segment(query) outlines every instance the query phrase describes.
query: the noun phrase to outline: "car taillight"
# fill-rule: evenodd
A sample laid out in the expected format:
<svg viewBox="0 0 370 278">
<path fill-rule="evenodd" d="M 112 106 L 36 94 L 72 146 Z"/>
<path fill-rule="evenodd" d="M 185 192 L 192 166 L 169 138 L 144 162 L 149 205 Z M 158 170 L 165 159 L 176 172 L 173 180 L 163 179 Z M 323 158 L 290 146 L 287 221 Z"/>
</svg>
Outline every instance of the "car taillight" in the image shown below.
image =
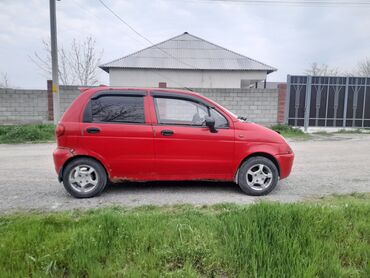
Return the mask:
<svg viewBox="0 0 370 278">
<path fill-rule="evenodd" d="M 56 127 L 55 132 L 56 136 L 59 137 L 63 135 L 65 131 L 65 129 L 64 125 L 60 124 L 59 123 Z"/>
</svg>

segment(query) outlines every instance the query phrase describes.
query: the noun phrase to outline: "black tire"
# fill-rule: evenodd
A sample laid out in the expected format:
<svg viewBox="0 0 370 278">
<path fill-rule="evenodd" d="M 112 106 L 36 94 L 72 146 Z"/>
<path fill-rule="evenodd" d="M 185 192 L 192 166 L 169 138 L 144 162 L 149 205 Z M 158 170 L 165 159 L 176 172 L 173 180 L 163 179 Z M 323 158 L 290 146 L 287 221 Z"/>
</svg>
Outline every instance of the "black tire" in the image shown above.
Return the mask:
<svg viewBox="0 0 370 278">
<path fill-rule="evenodd" d="M 254 196 L 260 196 L 265 195 L 271 192 L 276 186 L 278 182 L 279 178 L 279 173 L 277 168 L 275 164 L 269 159 L 265 157 L 259 156 L 255 156 L 257 157 L 252 157 L 246 160 L 241 166 L 239 170 L 238 177 L 238 183 L 240 187 L 246 194 Z M 259 169 L 260 165 L 264 165 L 263 170 L 267 173 L 271 172 L 271 178 L 267 178 L 266 176 L 261 173 L 262 178 L 264 178 L 267 186 L 265 188 L 257 184 L 255 186 L 251 186 L 250 183 L 253 183 L 254 179 L 252 175 L 246 173 L 250 170 L 253 171 L 256 169 Z M 247 180 L 248 178 L 250 181 L 250 177 L 253 180 L 248 183 Z M 261 187 L 258 189 L 256 188 Z"/>
<path fill-rule="evenodd" d="M 78 158 L 73 160 L 66 165 L 63 171 L 63 184 L 65 188 L 73 197 L 80 198 L 88 198 L 93 197 L 99 195 L 103 191 L 107 184 L 107 176 L 106 172 L 104 168 L 100 163 L 93 159 L 89 158 Z M 71 184 L 69 179 L 72 171 L 75 172 L 75 168 L 78 166 L 85 166 L 92 167 L 94 171 L 93 176 L 96 182 L 96 185 L 89 184 L 91 188 L 88 192 L 79 191 L 76 188 L 80 185 L 77 183 Z M 91 169 L 90 167 L 86 169 Z"/>
</svg>

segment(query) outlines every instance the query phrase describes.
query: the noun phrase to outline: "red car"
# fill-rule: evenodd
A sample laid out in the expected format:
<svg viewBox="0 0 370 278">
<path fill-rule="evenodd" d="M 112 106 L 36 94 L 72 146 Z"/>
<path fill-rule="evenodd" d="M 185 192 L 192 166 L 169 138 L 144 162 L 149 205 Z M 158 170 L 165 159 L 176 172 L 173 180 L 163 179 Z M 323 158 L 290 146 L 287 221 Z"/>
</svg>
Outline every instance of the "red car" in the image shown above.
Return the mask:
<svg viewBox="0 0 370 278">
<path fill-rule="evenodd" d="M 272 130 L 239 118 L 220 105 L 201 95 L 193 92 L 180 90 L 137 88 L 111 88 L 103 86 L 86 90 L 77 97 L 65 113 L 56 128 L 57 147 L 53 154 L 56 171 L 60 181 L 71 195 L 78 198 L 91 197 L 101 193 L 108 182 L 117 183 L 125 181 L 190 180 L 235 181 L 246 194 L 253 195 L 265 195 L 273 190 L 279 179 L 285 178 L 290 174 L 294 157 L 293 151 L 281 135 Z"/>
</svg>

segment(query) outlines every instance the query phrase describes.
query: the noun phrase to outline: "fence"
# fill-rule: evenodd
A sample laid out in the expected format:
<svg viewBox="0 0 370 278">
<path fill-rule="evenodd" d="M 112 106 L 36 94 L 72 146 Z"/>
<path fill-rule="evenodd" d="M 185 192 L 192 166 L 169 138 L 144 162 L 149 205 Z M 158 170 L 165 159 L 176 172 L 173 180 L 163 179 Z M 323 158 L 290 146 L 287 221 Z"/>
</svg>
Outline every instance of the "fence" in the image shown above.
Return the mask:
<svg viewBox="0 0 370 278">
<path fill-rule="evenodd" d="M 211 89 L 199 88 L 194 90 L 219 103 L 236 114 L 245 116 L 250 120 L 265 125 L 271 125 L 277 123 L 278 105 L 278 89 L 225 89 L 221 88 Z M 50 90 L 34 90 L 12 89 L 0 89 L 0 124 L 13 124 L 40 123 L 51 122 L 53 118 L 52 94 Z M 60 86 L 60 93 L 61 113 L 63 113 L 80 92 L 77 86 Z"/>
<path fill-rule="evenodd" d="M 211 99 L 225 107 L 237 115 L 244 116 L 249 120 L 267 126 L 272 125 L 277 123 L 278 107 L 278 89 L 257 89 L 253 88 L 245 89 L 233 89 L 211 88 L 207 89 L 203 88 L 193 90 Z"/>
<path fill-rule="evenodd" d="M 14 89 L 0 89 L 0 124 L 19 124 L 42 123 L 52 122 L 53 118 L 53 103 L 51 90 L 36 90 Z M 61 113 L 63 113 L 80 92 L 76 86 L 60 86 L 60 97 Z"/>
<path fill-rule="evenodd" d="M 341 77 L 319 76 L 288 76 L 287 91 L 287 99 L 285 111 L 285 122 L 294 126 L 314 127 L 345 127 L 370 128 L 370 78 L 366 77 Z"/>
</svg>

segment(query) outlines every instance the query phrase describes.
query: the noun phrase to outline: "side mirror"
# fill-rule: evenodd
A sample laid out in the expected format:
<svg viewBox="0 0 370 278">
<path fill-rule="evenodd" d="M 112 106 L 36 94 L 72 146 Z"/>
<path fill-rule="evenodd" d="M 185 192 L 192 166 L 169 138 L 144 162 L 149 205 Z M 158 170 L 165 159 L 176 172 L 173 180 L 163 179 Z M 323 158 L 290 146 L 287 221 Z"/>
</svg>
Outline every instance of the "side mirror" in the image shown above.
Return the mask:
<svg viewBox="0 0 370 278">
<path fill-rule="evenodd" d="M 211 117 L 207 116 L 205 118 L 205 124 L 209 129 L 211 133 L 217 133 L 217 131 L 215 127 L 215 119 Z"/>
</svg>

